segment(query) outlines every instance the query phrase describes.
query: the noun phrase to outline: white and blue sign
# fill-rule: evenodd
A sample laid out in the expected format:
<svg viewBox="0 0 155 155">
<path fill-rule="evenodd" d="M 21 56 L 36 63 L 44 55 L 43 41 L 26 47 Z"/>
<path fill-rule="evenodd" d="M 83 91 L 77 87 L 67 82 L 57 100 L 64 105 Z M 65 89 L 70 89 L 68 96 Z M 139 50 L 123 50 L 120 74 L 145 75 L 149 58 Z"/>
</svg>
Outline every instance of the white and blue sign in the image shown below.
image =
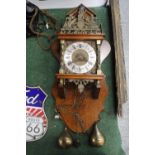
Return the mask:
<svg viewBox="0 0 155 155">
<path fill-rule="evenodd" d="M 33 88 L 35 87 L 31 88 L 33 87 L 26 87 L 26 106 L 40 107 L 40 109 L 43 105 L 43 103 L 47 96 L 43 90 L 41 88 L 37 87 Z"/>
<path fill-rule="evenodd" d="M 46 115 L 44 111 L 44 103 L 47 97 L 47 95 L 39 86 L 37 87 L 32 87 L 26 86 L 26 138 L 27 142 L 32 141 L 38 140 L 39 139 L 43 137 L 47 130 L 48 125 L 48 121 Z"/>
</svg>

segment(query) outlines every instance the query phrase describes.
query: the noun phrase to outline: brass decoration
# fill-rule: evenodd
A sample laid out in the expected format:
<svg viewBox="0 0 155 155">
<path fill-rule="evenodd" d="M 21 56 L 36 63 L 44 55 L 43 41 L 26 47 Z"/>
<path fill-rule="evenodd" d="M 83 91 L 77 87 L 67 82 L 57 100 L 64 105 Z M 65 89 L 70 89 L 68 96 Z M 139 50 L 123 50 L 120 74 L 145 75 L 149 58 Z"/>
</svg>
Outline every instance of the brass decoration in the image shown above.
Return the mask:
<svg viewBox="0 0 155 155">
<path fill-rule="evenodd" d="M 71 10 L 68 14 L 65 21 L 64 25 L 61 29 L 61 33 L 80 34 L 101 34 L 102 32 L 101 25 L 97 24 L 97 19 L 95 13 L 94 13 L 89 9 L 85 7 L 85 6 L 81 4 L 80 6 L 75 9 Z"/>
<path fill-rule="evenodd" d="M 93 132 L 91 136 L 90 141 L 93 146 L 100 147 L 104 145 L 105 141 L 103 136 L 99 130 L 97 126 L 97 124 L 95 124 L 93 128 Z"/>
<path fill-rule="evenodd" d="M 65 128 L 62 134 L 59 138 L 58 141 L 58 145 L 62 148 L 67 148 L 71 146 L 72 146 L 73 142 L 71 135 L 69 133 L 67 128 Z"/>
</svg>

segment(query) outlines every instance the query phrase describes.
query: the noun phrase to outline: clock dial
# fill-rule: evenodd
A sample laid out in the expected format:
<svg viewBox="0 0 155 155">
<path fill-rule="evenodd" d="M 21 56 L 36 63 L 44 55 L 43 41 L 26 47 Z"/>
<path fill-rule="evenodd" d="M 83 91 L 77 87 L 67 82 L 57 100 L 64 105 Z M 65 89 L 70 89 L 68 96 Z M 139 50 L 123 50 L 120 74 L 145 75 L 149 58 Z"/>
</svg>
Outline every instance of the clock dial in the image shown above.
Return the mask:
<svg viewBox="0 0 155 155">
<path fill-rule="evenodd" d="M 96 54 L 92 46 L 91 47 L 88 43 L 80 42 L 76 42 L 67 47 L 65 52 L 64 53 L 64 61 L 65 65 L 69 71 L 73 72 L 74 73 L 86 73 L 88 72 L 95 66 L 96 62 Z"/>
</svg>

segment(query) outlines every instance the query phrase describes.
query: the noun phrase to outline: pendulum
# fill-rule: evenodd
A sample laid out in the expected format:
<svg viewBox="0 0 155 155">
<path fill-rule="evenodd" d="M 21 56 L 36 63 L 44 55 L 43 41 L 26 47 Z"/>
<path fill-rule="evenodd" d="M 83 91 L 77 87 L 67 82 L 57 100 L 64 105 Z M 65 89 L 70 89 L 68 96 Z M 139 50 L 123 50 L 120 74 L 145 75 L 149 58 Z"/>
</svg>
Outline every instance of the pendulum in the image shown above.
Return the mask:
<svg viewBox="0 0 155 155">
<path fill-rule="evenodd" d="M 90 141 L 92 145 L 98 147 L 103 146 L 105 141 L 103 136 L 99 130 L 96 123 L 94 124 L 96 125 L 94 125 L 92 134 L 90 138 Z"/>
<path fill-rule="evenodd" d="M 71 135 L 69 133 L 67 128 L 65 128 L 61 136 L 59 137 L 58 142 L 59 146 L 63 148 L 67 148 L 71 146 L 72 146 L 73 142 Z"/>
</svg>

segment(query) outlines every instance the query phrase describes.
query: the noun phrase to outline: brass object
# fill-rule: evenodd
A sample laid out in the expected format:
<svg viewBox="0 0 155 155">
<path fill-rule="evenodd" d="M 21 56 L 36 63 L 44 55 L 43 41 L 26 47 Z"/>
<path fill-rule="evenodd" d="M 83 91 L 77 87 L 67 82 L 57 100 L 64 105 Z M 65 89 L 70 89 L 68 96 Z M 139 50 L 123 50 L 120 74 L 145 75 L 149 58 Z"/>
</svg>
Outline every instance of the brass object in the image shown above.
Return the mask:
<svg viewBox="0 0 155 155">
<path fill-rule="evenodd" d="M 99 130 L 97 126 L 97 124 L 95 124 L 93 130 L 90 140 L 91 144 L 94 146 L 99 147 L 103 146 L 105 141 L 103 136 Z"/>
<path fill-rule="evenodd" d="M 77 7 L 77 8 L 72 10 L 67 14 L 65 22 L 62 28 L 61 29 L 61 33 L 64 34 L 68 34 L 66 33 L 73 34 L 101 34 L 102 32 L 101 28 L 101 24 L 98 24 L 97 20 L 98 20 L 94 12 L 87 8 L 82 4 Z"/>
<path fill-rule="evenodd" d="M 62 134 L 59 138 L 58 141 L 58 145 L 62 148 L 67 148 L 71 146 L 72 146 L 73 142 L 71 135 L 69 133 L 67 128 L 65 128 L 64 132 Z"/>
</svg>

